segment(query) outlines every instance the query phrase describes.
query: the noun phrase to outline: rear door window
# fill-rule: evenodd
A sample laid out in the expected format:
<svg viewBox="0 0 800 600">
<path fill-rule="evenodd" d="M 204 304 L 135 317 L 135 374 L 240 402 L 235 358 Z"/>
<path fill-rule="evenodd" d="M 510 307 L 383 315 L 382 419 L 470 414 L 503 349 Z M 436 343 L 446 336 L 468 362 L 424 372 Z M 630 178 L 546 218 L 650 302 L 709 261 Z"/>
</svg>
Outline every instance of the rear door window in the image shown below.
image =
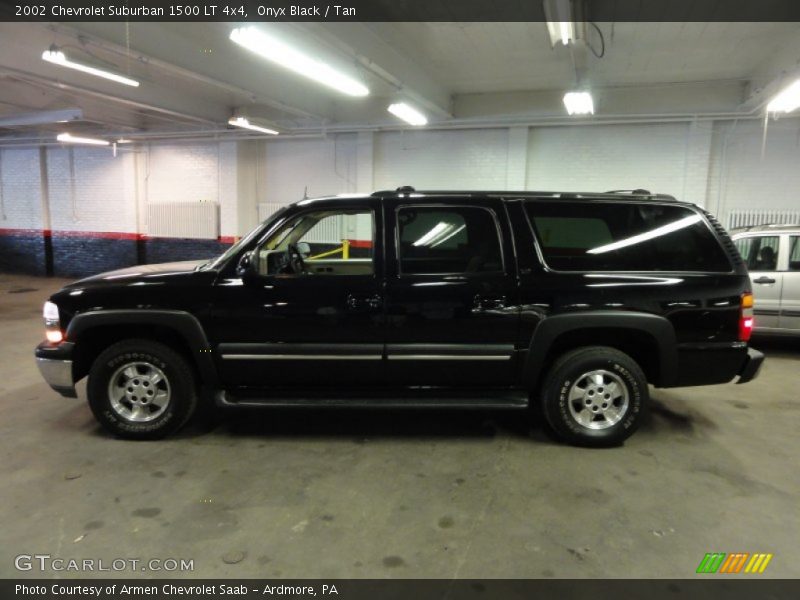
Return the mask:
<svg viewBox="0 0 800 600">
<path fill-rule="evenodd" d="M 398 209 L 397 216 L 400 269 L 401 274 L 473 274 L 501 272 L 503 268 L 500 241 L 496 222 L 492 212 L 484 208 L 472 207 L 433 207 L 409 206 Z"/>
<path fill-rule="evenodd" d="M 525 207 L 548 266 L 552 269 L 570 271 L 665 271 L 730 272 L 730 261 L 714 235 L 700 214 L 686 207 L 657 204 L 638 204 L 630 202 L 575 201 L 528 201 Z"/>
<path fill-rule="evenodd" d="M 800 271 L 800 236 L 792 236 L 790 240 L 789 270 L 794 271 Z"/>
</svg>

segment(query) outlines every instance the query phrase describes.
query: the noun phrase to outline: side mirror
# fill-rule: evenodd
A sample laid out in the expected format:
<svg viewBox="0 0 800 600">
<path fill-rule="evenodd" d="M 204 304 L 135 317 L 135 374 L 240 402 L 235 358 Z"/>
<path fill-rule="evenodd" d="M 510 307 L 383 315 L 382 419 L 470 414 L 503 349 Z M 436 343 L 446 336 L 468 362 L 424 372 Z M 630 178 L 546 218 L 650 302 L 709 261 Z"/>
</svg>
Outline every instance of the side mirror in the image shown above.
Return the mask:
<svg viewBox="0 0 800 600">
<path fill-rule="evenodd" d="M 236 268 L 236 274 L 244 280 L 251 278 L 255 274 L 254 255 L 254 251 L 249 251 L 244 254 L 240 258 Z"/>
</svg>

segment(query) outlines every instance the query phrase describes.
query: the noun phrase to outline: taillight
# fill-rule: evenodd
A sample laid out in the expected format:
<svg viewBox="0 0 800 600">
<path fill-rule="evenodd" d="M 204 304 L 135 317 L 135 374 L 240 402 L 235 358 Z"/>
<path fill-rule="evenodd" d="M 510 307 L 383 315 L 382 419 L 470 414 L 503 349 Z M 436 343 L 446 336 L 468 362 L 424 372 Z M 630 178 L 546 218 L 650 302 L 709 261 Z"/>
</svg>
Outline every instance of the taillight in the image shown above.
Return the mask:
<svg viewBox="0 0 800 600">
<path fill-rule="evenodd" d="M 739 340 L 745 342 L 749 341 L 752 333 L 754 320 L 753 311 L 753 295 L 750 293 L 746 293 L 741 295 L 741 303 L 739 323 Z"/>
</svg>

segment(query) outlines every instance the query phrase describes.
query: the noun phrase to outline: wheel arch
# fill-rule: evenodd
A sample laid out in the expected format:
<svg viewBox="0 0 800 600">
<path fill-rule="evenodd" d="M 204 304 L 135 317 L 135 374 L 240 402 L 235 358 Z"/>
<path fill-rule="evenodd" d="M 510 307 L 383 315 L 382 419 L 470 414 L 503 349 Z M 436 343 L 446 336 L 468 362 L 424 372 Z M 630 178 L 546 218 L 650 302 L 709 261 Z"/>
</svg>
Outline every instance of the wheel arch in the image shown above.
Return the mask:
<svg viewBox="0 0 800 600">
<path fill-rule="evenodd" d="M 184 311 L 172 310 L 111 309 L 90 311 L 76 315 L 70 322 L 66 331 L 66 339 L 75 344 L 75 355 L 73 367 L 73 378 L 76 382 L 87 374 L 96 356 L 112 343 L 127 338 L 145 338 L 166 343 L 185 356 L 195 370 L 200 382 L 209 386 L 217 386 L 218 376 L 209 344 L 201 324 L 194 315 Z"/>
<path fill-rule="evenodd" d="M 535 329 L 523 365 L 522 379 L 530 389 L 537 389 L 548 369 L 559 356 L 568 351 L 583 346 L 608 346 L 629 354 L 643 369 L 649 382 L 657 386 L 662 386 L 674 379 L 678 365 L 677 344 L 674 328 L 668 319 L 661 316 L 639 312 L 624 313 L 599 311 L 560 314 L 545 318 Z"/>
</svg>

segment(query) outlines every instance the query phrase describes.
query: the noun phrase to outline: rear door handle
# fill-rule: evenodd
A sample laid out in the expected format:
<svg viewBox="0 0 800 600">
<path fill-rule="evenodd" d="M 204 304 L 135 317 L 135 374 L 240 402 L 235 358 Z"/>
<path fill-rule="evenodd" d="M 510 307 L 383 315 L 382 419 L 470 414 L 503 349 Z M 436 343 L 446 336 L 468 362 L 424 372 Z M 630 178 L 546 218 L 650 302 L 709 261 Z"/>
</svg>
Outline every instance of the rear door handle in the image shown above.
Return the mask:
<svg viewBox="0 0 800 600">
<path fill-rule="evenodd" d="M 753 283 L 758 284 L 772 284 L 776 283 L 776 279 L 765 276 L 762 276 L 757 279 L 753 279 Z"/>
</svg>

